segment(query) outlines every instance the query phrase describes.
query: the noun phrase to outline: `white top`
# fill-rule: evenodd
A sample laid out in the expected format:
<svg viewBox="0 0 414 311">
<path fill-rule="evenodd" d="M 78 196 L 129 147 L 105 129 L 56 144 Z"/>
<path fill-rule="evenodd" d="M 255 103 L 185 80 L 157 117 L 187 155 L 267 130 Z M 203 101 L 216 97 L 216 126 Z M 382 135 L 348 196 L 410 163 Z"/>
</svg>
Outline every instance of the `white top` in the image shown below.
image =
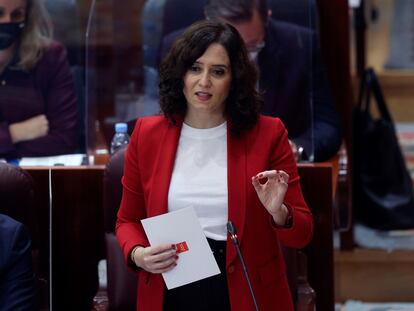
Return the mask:
<svg viewBox="0 0 414 311">
<path fill-rule="evenodd" d="M 174 211 L 190 206 L 194 208 L 204 232 L 207 237 L 216 240 L 226 240 L 227 235 L 226 226 L 228 219 L 228 199 L 227 176 L 227 125 L 226 122 L 216 127 L 205 129 L 199 129 L 193 128 L 183 123 L 168 195 L 168 211 Z"/>
</svg>

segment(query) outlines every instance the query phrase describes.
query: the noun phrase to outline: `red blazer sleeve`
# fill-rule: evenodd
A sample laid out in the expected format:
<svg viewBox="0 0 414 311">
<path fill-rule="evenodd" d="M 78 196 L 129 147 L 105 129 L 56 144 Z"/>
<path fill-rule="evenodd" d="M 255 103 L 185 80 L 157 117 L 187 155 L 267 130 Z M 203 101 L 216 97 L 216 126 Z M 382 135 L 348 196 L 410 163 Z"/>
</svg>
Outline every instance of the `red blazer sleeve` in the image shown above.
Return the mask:
<svg viewBox="0 0 414 311">
<path fill-rule="evenodd" d="M 124 175 L 122 179 L 123 193 L 120 207 L 116 224 L 116 235 L 125 257 L 126 262 L 131 266 L 130 255 L 133 248 L 137 245 L 148 246 L 149 244 L 142 226 L 140 220 L 147 217 L 145 199 L 140 174 L 138 158 L 142 120 L 138 120 L 133 133 L 125 156 Z"/>
<path fill-rule="evenodd" d="M 274 141 L 274 145 L 272 146 L 271 161 L 271 168 L 277 170 L 283 170 L 289 174 L 288 190 L 285 196 L 284 203 L 291 208 L 293 221 L 291 228 L 283 228 L 275 227 L 280 241 L 286 246 L 296 248 L 302 248 L 309 243 L 313 235 L 313 217 L 303 197 L 300 185 L 300 178 L 298 174 L 297 165 L 288 140 L 288 134 L 282 122 L 279 119 L 274 123 L 276 127 L 275 133 L 280 133 Z"/>
</svg>

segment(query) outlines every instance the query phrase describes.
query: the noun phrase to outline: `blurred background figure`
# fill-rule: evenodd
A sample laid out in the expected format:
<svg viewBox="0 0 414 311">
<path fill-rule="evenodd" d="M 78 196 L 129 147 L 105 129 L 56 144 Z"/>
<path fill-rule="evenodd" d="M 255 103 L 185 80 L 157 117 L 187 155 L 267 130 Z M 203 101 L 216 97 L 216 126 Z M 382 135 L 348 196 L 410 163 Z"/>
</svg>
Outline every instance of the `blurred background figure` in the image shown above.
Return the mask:
<svg viewBox="0 0 414 311">
<path fill-rule="evenodd" d="M 339 122 L 327 79 L 325 69 L 322 63 L 316 33 L 313 29 L 281 21 L 271 18 L 272 13 L 268 8 L 266 0 L 209 0 L 204 8 L 204 12 L 207 19 L 218 19 L 231 24 L 237 29 L 243 38 L 248 49 L 252 60 L 257 64 L 260 76 L 258 86 L 264 97 L 264 105 L 262 109 L 263 114 L 281 118 L 288 130 L 293 150 L 297 155 L 298 160 L 307 160 L 324 161 L 336 154 L 339 149 L 342 140 Z M 182 31 L 181 29 L 166 36 L 160 49 L 161 58 L 167 53 L 171 45 Z M 309 4 L 314 3 L 310 0 Z"/>
<path fill-rule="evenodd" d="M 50 16 L 53 27 L 53 38 L 57 40 L 64 45 L 67 51 L 67 56 L 70 66 L 83 65 L 85 53 L 82 48 L 85 43 L 85 35 L 82 31 L 81 13 L 79 7 L 80 1 L 74 0 L 42 0 L 46 9 Z"/>
<path fill-rule="evenodd" d="M 144 93 L 151 97 L 157 97 L 157 84 L 158 78 L 157 69 L 157 58 L 159 43 L 162 38 L 162 23 L 164 10 L 163 9 L 166 0 L 149 0 L 145 2 L 141 15 L 142 31 L 143 49 L 144 65 Z"/>
<path fill-rule="evenodd" d="M 48 17 L 39 0 L 0 0 L 0 158 L 16 158 L 28 156 L 39 156 L 54 155 L 74 152 L 77 146 L 77 103 L 72 75 L 67 59 L 64 47 L 51 39 L 52 31 Z"/>
</svg>

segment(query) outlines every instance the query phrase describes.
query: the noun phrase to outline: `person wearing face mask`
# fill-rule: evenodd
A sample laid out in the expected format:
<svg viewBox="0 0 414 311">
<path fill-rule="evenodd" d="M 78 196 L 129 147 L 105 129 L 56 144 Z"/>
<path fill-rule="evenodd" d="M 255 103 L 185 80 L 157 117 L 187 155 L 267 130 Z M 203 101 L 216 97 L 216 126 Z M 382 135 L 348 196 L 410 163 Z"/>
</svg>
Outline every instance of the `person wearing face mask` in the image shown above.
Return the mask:
<svg viewBox="0 0 414 311">
<path fill-rule="evenodd" d="M 207 0 L 204 9 L 205 18 L 212 20 L 217 19 L 233 25 L 240 33 L 248 49 L 251 60 L 255 62 L 258 67 L 260 76 L 257 87 L 264 97 L 263 114 L 281 118 L 287 128 L 292 148 L 298 159 L 321 161 L 327 160 L 338 152 L 342 140 L 339 121 L 324 67 L 321 61 L 316 35 L 311 29 L 273 19 L 266 0 Z M 160 59 L 165 55 L 181 30 L 168 34 L 164 39 L 160 48 Z"/>
<path fill-rule="evenodd" d="M 4 50 L 9 48 L 21 34 L 22 31 L 25 25 L 24 22 L 19 23 L 13 22 L 11 23 L 1 23 L 0 26 L 0 50 Z"/>
<path fill-rule="evenodd" d="M 73 79 L 66 56 L 66 52 L 63 46 L 51 39 L 52 29 L 46 12 L 39 0 L 0 0 L 0 158 L 11 159 L 32 156 L 47 156 L 74 152 L 77 146 L 77 105 Z"/>
</svg>

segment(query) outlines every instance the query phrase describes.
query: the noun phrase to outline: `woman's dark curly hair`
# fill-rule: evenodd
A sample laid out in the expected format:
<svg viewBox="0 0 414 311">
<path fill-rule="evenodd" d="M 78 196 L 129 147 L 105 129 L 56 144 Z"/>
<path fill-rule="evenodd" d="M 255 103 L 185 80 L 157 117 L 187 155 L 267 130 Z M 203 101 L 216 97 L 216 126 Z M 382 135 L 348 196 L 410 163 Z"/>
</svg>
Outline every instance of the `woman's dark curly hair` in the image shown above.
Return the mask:
<svg viewBox="0 0 414 311">
<path fill-rule="evenodd" d="M 179 115 L 184 116 L 187 108 L 187 103 L 183 91 L 184 84 L 183 79 L 187 71 L 204 53 L 211 44 L 216 43 L 221 44 L 227 52 L 230 61 L 232 77 L 231 86 L 226 102 L 225 113 L 234 134 L 238 134 L 243 130 L 248 129 L 255 125 L 262 102 L 262 98 L 256 90 L 257 76 L 256 67 L 250 60 L 242 38 L 234 27 L 225 23 L 214 21 L 201 21 L 193 24 L 179 37 L 160 65 L 159 73 L 160 77 L 159 88 L 161 110 L 173 124 L 177 123 L 175 117 Z"/>
</svg>

